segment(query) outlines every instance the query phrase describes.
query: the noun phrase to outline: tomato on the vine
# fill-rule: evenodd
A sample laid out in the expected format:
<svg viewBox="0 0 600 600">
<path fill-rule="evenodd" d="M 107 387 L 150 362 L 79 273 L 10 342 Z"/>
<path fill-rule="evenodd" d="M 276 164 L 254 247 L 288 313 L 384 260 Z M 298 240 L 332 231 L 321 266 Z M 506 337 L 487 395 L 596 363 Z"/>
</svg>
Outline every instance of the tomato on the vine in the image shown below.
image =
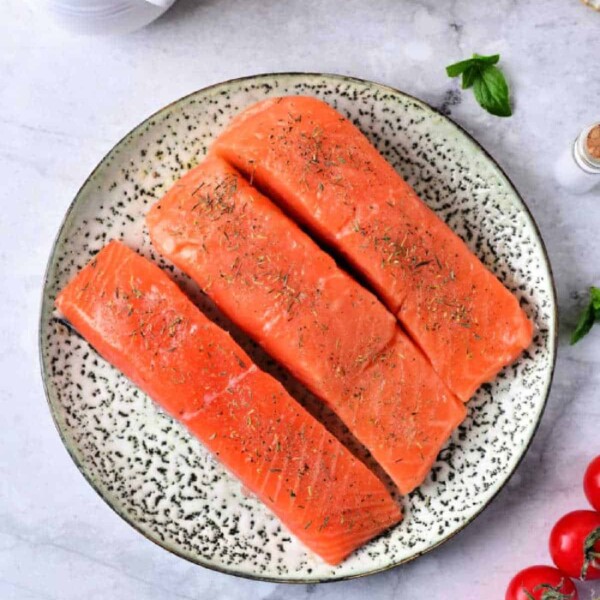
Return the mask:
<svg viewBox="0 0 600 600">
<path fill-rule="evenodd" d="M 578 600 L 578 593 L 572 581 L 559 570 L 549 566 L 536 565 L 525 569 L 519 572 L 511 581 L 506 592 L 505 600 Z"/>
<path fill-rule="evenodd" d="M 549 545 L 550 553 L 555 564 L 562 572 L 571 577 L 587 580 L 600 578 L 600 513 L 588 510 L 577 510 L 564 515 L 555 525 L 550 535 Z"/>
<path fill-rule="evenodd" d="M 589 465 L 584 476 L 584 492 L 589 502 L 595 510 L 600 512 L 600 456 L 597 456 Z"/>
</svg>

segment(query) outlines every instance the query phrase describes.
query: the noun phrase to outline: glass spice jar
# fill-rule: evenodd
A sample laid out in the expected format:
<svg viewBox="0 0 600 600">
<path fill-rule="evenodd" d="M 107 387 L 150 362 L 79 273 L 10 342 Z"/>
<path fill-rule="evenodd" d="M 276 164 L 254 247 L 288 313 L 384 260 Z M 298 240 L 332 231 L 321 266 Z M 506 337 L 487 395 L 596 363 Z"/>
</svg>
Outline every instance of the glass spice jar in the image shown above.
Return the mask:
<svg viewBox="0 0 600 600">
<path fill-rule="evenodd" d="M 571 147 L 562 154 L 555 165 L 555 176 L 559 184 L 564 188 L 575 193 L 584 193 L 591 190 L 600 183 L 600 123 L 596 123 L 582 130 Z"/>
</svg>

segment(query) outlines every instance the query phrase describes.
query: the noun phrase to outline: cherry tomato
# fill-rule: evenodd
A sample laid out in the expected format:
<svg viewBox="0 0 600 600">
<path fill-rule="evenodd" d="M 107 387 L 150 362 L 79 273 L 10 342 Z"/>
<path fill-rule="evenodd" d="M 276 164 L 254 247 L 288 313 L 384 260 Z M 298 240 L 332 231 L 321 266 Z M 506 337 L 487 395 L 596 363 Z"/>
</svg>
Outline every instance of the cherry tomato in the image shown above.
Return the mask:
<svg viewBox="0 0 600 600">
<path fill-rule="evenodd" d="M 578 600 L 578 593 L 572 581 L 565 575 L 553 567 L 537 565 L 538 566 L 532 566 L 521 571 L 511 580 L 506 592 L 505 600 Z"/>
<path fill-rule="evenodd" d="M 600 578 L 600 513 L 588 510 L 577 510 L 569 513 L 562 517 L 555 525 L 550 535 L 549 545 L 550 553 L 555 564 L 562 572 L 571 577 L 587 580 Z"/>
<path fill-rule="evenodd" d="M 584 492 L 589 502 L 595 510 L 600 512 L 600 456 L 597 456 L 589 465 L 584 476 Z"/>
</svg>

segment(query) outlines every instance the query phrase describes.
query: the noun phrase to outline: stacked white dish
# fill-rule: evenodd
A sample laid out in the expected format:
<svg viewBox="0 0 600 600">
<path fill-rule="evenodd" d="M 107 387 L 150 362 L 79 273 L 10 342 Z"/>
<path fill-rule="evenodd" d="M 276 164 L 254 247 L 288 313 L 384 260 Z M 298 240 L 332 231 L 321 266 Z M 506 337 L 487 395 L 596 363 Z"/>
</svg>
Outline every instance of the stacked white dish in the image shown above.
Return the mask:
<svg viewBox="0 0 600 600">
<path fill-rule="evenodd" d="M 176 0 L 31 0 L 30 5 L 36 10 L 44 13 L 59 25 L 75 33 L 88 34 L 120 34 L 130 32 L 145 26 L 160 16 L 173 4 Z"/>
</svg>

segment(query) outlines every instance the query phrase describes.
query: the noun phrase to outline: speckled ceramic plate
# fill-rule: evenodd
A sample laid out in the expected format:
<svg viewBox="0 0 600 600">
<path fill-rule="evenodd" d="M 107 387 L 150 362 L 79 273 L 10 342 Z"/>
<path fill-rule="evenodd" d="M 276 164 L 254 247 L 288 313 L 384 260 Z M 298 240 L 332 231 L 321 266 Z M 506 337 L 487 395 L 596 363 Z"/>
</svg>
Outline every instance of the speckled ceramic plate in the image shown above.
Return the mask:
<svg viewBox="0 0 600 600">
<path fill-rule="evenodd" d="M 48 400 L 61 437 L 80 470 L 102 497 L 122 517 L 150 539 L 178 555 L 205 566 L 238 575 L 269 580 L 313 582 L 366 575 L 409 561 L 440 544 L 470 523 L 502 487 L 526 451 L 544 407 L 553 372 L 556 335 L 555 297 L 549 263 L 538 231 L 524 203 L 497 165 L 464 131 L 420 101 L 395 90 L 369 82 L 332 75 L 280 74 L 253 77 L 220 84 L 187 96 L 153 115 L 119 142 L 85 182 L 69 210 L 56 241 L 47 270 L 40 327 L 41 361 Z M 493 383 L 483 386 L 469 404 L 468 417 L 440 455 L 428 480 L 403 502 L 407 517 L 393 531 L 371 542 L 334 569 L 305 551 L 275 518 L 209 455 L 205 448 L 100 357 L 83 340 L 54 318 L 52 303 L 57 292 L 109 239 L 119 238 L 159 263 L 144 229 L 144 214 L 174 181 L 203 158 L 209 144 L 237 111 L 268 96 L 305 93 L 323 98 L 353 120 L 429 204 L 520 299 L 537 328 L 533 344 L 517 363 L 504 370 Z M 202 308 L 234 334 L 262 367 L 270 368 L 268 359 L 214 311 L 207 299 L 181 274 L 174 273 Z"/>
</svg>

